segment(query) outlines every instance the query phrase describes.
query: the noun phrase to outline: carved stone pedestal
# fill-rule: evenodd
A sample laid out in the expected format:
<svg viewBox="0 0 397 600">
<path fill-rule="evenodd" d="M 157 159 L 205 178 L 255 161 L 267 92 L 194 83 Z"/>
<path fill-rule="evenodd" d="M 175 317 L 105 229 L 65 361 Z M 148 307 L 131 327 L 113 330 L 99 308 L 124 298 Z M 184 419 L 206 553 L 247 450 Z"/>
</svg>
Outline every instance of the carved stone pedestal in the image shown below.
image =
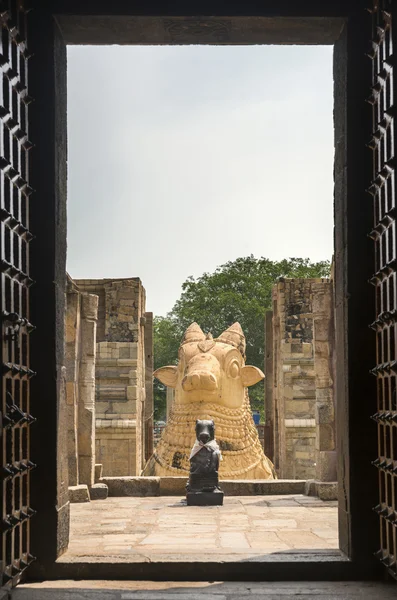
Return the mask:
<svg viewBox="0 0 397 600">
<path fill-rule="evenodd" d="M 223 502 L 224 492 L 218 489 L 210 492 L 204 492 L 200 491 L 196 492 L 187 492 L 186 497 L 188 506 L 222 506 Z"/>
</svg>

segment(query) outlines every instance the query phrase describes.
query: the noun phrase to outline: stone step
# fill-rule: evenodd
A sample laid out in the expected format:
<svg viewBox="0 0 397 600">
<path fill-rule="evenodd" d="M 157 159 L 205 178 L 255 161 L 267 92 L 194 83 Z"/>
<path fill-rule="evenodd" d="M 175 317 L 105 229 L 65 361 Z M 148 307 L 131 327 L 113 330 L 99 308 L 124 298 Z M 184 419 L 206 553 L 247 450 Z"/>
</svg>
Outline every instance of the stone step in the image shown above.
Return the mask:
<svg viewBox="0 0 397 600">
<path fill-rule="evenodd" d="M 105 477 L 100 478 L 100 483 L 105 483 L 109 489 L 109 496 L 157 496 L 180 495 L 184 496 L 187 493 L 185 488 L 188 477 L 142 477 L 136 476 L 132 477 Z M 306 481 L 302 480 L 220 480 L 220 486 L 226 496 L 274 495 L 301 494 L 305 494 L 306 486 Z M 326 497 L 327 500 L 334 498 Z"/>
<path fill-rule="evenodd" d="M 63 580 L 21 585 L 12 593 L 12 600 L 235 600 L 239 599 L 256 600 L 287 600 L 295 598 L 299 600 L 391 600 L 396 598 L 397 588 L 395 583 L 365 582 L 222 582 L 194 582 L 100 581 L 67 581 Z"/>
</svg>

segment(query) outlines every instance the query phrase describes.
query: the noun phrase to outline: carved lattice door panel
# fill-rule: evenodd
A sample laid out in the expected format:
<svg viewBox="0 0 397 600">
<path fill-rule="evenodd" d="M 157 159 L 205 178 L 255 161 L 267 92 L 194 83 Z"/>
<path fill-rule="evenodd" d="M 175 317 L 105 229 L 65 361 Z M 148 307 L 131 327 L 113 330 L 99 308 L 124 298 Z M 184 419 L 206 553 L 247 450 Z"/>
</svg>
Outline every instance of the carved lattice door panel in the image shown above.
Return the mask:
<svg viewBox="0 0 397 600">
<path fill-rule="evenodd" d="M 373 152 L 373 180 L 370 190 L 374 203 L 374 227 L 370 235 L 375 243 L 375 273 L 372 280 L 376 293 L 376 318 L 372 326 L 376 332 L 377 360 L 373 373 L 377 378 L 377 412 L 373 416 L 378 428 L 378 456 L 374 463 L 379 472 L 379 504 L 375 509 L 380 519 L 380 548 L 377 554 L 393 576 L 397 577 L 397 358 L 396 330 L 397 326 L 397 305 L 396 282 L 397 265 L 396 244 L 396 175 L 395 135 L 396 119 L 395 77 L 397 73 L 394 68 L 397 47 L 393 48 L 397 23 L 394 18 L 396 10 L 394 2 L 387 0 L 374 1 L 372 15 L 373 21 L 372 44 L 369 54 L 372 61 L 372 93 L 369 100 L 373 108 L 373 136 L 369 145 Z"/>
<path fill-rule="evenodd" d="M 29 504 L 29 474 L 34 465 L 29 458 L 29 426 L 33 419 L 30 414 L 29 401 L 29 381 L 33 373 L 29 367 L 29 333 L 33 328 L 29 321 L 29 288 L 32 282 L 29 276 L 29 243 L 32 237 L 29 228 L 29 198 L 31 191 L 28 182 L 28 155 L 31 144 L 28 139 L 28 105 L 30 101 L 27 89 L 27 73 L 28 53 L 26 37 L 27 15 L 21 0 L 0 1 L 0 33 L 1 37 L 0 56 L 1 73 L 0 102 L 0 172 L 1 272 L 0 276 L 2 377 L 1 382 L 1 483 L 2 487 L 1 506 L 1 559 L 2 585 L 12 586 L 18 582 L 23 571 L 33 559 L 29 551 L 29 521 L 34 512 Z"/>
</svg>

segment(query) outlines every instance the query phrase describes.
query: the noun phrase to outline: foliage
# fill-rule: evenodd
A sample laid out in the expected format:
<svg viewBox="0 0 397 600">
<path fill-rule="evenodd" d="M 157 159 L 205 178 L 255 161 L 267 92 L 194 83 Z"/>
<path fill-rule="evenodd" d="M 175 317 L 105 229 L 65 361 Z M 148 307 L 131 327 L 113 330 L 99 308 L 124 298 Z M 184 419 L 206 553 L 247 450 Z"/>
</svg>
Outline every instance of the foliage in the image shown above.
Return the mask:
<svg viewBox="0 0 397 600">
<path fill-rule="evenodd" d="M 236 321 L 240 323 L 246 336 L 247 346 L 247 364 L 251 364 L 263 369 L 264 365 L 264 313 L 271 308 L 272 287 L 280 277 L 295 278 L 328 277 L 330 272 L 330 261 L 322 261 L 313 263 L 307 258 L 291 258 L 278 261 L 272 261 L 263 257 L 258 259 L 252 255 L 227 262 L 220 266 L 212 273 L 205 273 L 196 279 L 190 276 L 183 284 L 181 297 L 176 302 L 171 312 L 165 317 L 156 317 L 154 323 L 154 354 L 156 367 L 176 363 L 178 348 L 184 330 L 195 320 L 205 332 L 211 332 L 215 337 Z M 249 389 L 252 408 L 263 412 L 263 382 Z M 161 386 L 156 384 L 158 393 Z"/>
<path fill-rule="evenodd" d="M 155 316 L 153 322 L 154 354 L 154 369 L 167 365 L 176 364 L 177 362 L 178 350 L 181 338 L 180 329 L 176 321 L 169 317 Z M 166 388 L 160 381 L 154 378 L 154 421 L 165 420 L 166 416 Z"/>
</svg>

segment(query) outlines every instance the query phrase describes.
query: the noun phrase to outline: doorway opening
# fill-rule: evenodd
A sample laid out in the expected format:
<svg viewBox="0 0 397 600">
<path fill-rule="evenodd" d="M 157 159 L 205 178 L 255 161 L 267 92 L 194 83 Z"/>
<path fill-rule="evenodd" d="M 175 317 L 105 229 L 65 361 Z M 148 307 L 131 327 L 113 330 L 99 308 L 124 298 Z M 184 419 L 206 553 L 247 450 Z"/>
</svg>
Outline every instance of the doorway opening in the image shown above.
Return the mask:
<svg viewBox="0 0 397 600">
<path fill-rule="evenodd" d="M 222 560 L 257 560 L 281 553 L 326 551 L 337 557 L 337 490 L 333 380 L 334 333 L 332 260 L 333 252 L 333 112 L 332 46 L 196 46 L 68 47 L 68 130 L 69 152 L 66 375 L 69 412 L 69 482 L 71 506 L 71 540 L 63 561 L 91 555 L 101 560 L 118 556 L 132 561 L 185 558 L 196 560 L 205 547 Z M 180 402 L 170 381 L 161 378 L 161 367 L 176 364 L 195 321 L 194 336 L 208 334 L 224 343 L 234 332 L 243 331 L 246 362 L 260 374 L 248 392 L 250 409 L 260 417 L 255 428 L 248 406 L 234 419 L 229 387 L 214 409 L 211 390 L 200 389 L 200 399 L 189 400 L 189 389 Z M 193 508 L 183 506 L 196 418 L 212 418 L 223 458 L 219 473 L 226 495 L 223 507 Z M 263 378 L 266 352 L 271 355 L 273 367 L 267 366 L 266 399 Z M 263 459 L 275 462 L 275 468 L 249 468 Z M 230 379 L 226 370 L 217 376 L 220 391 Z M 270 322 L 265 350 L 265 318 Z M 246 417 L 252 422 L 246 428 L 239 422 Z M 153 390 L 153 365 L 158 377 Z M 162 439 L 151 440 L 162 429 Z M 328 472 L 318 464 L 327 461 Z M 189 378 L 187 365 L 181 376 Z"/>
<path fill-rule="evenodd" d="M 346 224 L 346 206 L 355 211 L 359 185 L 351 173 L 358 173 L 354 160 L 348 177 L 350 194 L 343 185 L 346 165 L 346 140 L 349 139 L 348 156 L 356 148 L 355 157 L 362 156 L 363 140 L 368 132 L 362 130 L 357 111 L 350 112 L 347 120 L 347 107 L 355 105 L 350 94 L 364 90 L 368 82 L 363 70 L 357 73 L 352 69 L 360 44 L 349 44 L 350 37 L 361 40 L 361 20 L 357 18 L 349 29 L 344 28 L 344 19 L 309 19 L 305 21 L 276 19 L 259 18 L 210 18 L 179 17 L 165 18 L 137 17 L 119 18 L 115 29 L 113 16 L 102 21 L 86 16 L 57 15 L 57 20 L 61 33 L 46 23 L 56 46 L 56 54 L 51 46 L 52 65 L 56 65 L 48 85 L 54 84 L 55 93 L 45 98 L 39 94 L 42 103 L 49 102 L 56 129 L 41 141 L 45 148 L 52 145 L 51 134 L 57 137 L 57 151 L 54 158 L 56 164 L 58 208 L 65 205 L 65 152 L 66 136 L 65 125 L 66 67 L 64 43 L 156 43 L 187 44 L 192 42 L 240 44 L 249 37 L 250 43 L 335 43 L 335 126 L 336 130 L 335 195 L 336 282 L 343 299 L 336 306 L 337 347 L 339 452 L 338 476 L 342 484 L 343 493 L 338 508 L 342 557 L 325 559 L 324 568 L 336 573 L 336 569 L 351 569 L 345 557 L 354 558 L 354 566 L 367 556 L 375 536 L 363 535 L 358 516 L 365 513 L 375 494 L 366 493 L 371 476 L 364 467 L 358 473 L 345 462 L 349 456 L 356 456 L 359 465 L 367 465 L 373 453 L 372 444 L 358 444 L 364 431 L 368 433 L 368 439 L 373 441 L 365 415 L 358 412 L 352 421 L 349 403 L 358 401 L 359 391 L 369 391 L 359 378 L 364 365 L 372 365 L 371 342 L 364 343 L 365 335 L 356 336 L 358 325 L 371 320 L 372 305 L 363 282 L 366 278 L 370 260 L 360 263 L 360 253 L 371 255 L 367 241 L 363 242 L 361 235 L 369 229 L 370 216 L 362 210 L 355 221 L 354 235 Z M 38 508 L 44 509 L 32 527 L 36 551 L 46 563 L 52 565 L 53 573 L 72 573 L 76 565 L 54 562 L 68 546 L 67 528 L 69 509 L 64 483 L 67 479 L 65 457 L 64 431 L 60 425 L 66 410 L 63 395 L 53 388 L 59 404 L 46 403 L 44 408 L 34 394 L 36 413 L 41 421 L 40 427 L 57 428 L 57 450 L 43 481 L 43 489 L 50 491 L 51 485 L 56 484 L 57 507 L 54 513 L 49 494 L 38 493 L 38 488 L 32 489 L 32 500 Z M 61 366 L 63 358 L 63 332 L 59 319 L 55 330 L 44 307 L 35 306 L 35 322 L 41 327 L 42 337 L 56 340 L 57 364 Z M 131 564 L 121 563 L 115 565 L 108 562 L 100 565 L 101 576 L 118 574 L 148 576 L 151 565 L 141 565 L 132 573 Z M 37 391 L 47 380 L 45 358 L 49 356 L 34 352 L 34 343 L 32 349 L 38 376 L 35 385 Z M 304 557 L 294 562 L 300 577 L 312 573 L 313 561 L 318 565 L 321 561 Z M 44 463 L 48 453 L 37 437 L 32 442 L 32 452 Z M 54 240 L 56 256 L 65 256 L 64 234 L 60 230 Z M 241 567 L 233 573 L 237 577 L 260 571 L 252 563 L 252 570 L 244 562 L 231 564 Z M 273 578 L 282 573 L 288 561 L 286 556 L 270 566 Z M 47 110 L 40 110 L 32 131 L 39 136 L 40 128 L 47 119 Z M 44 541 L 38 533 L 49 516 L 54 526 Z M 54 299 L 57 316 L 63 315 L 63 294 Z M 78 565 L 84 570 L 100 573 L 94 564 L 83 561 Z M 37 71 L 34 81 L 38 93 L 43 78 Z M 40 210 L 35 213 L 33 225 L 40 231 Z M 59 275 L 58 289 L 64 290 L 64 273 L 61 268 Z M 64 218 L 57 213 L 55 220 L 59 230 L 64 224 Z M 359 369 L 351 354 L 355 348 L 361 360 Z M 260 569 L 262 578 L 271 572 L 262 563 Z M 53 259 L 43 251 L 41 257 L 46 264 Z M 35 181 L 38 190 L 43 189 L 44 178 Z M 354 293 L 347 303 L 347 284 Z M 38 270 L 37 251 L 33 271 Z M 356 259 L 361 266 L 358 270 L 353 268 Z M 368 475 L 365 486 L 362 477 L 364 473 Z M 35 164 L 36 173 L 41 173 L 39 165 Z M 41 388 L 50 392 L 48 383 Z M 231 573 L 230 563 L 224 572 Z M 346 238 L 349 245 L 349 253 L 347 257 Z M 360 302 L 355 301 L 357 292 L 360 296 Z M 214 573 L 221 574 L 214 564 Z M 42 48 L 37 37 L 37 49 Z M 349 86 L 344 85 L 348 76 Z M 349 328 L 352 321 L 356 328 Z"/>
</svg>

